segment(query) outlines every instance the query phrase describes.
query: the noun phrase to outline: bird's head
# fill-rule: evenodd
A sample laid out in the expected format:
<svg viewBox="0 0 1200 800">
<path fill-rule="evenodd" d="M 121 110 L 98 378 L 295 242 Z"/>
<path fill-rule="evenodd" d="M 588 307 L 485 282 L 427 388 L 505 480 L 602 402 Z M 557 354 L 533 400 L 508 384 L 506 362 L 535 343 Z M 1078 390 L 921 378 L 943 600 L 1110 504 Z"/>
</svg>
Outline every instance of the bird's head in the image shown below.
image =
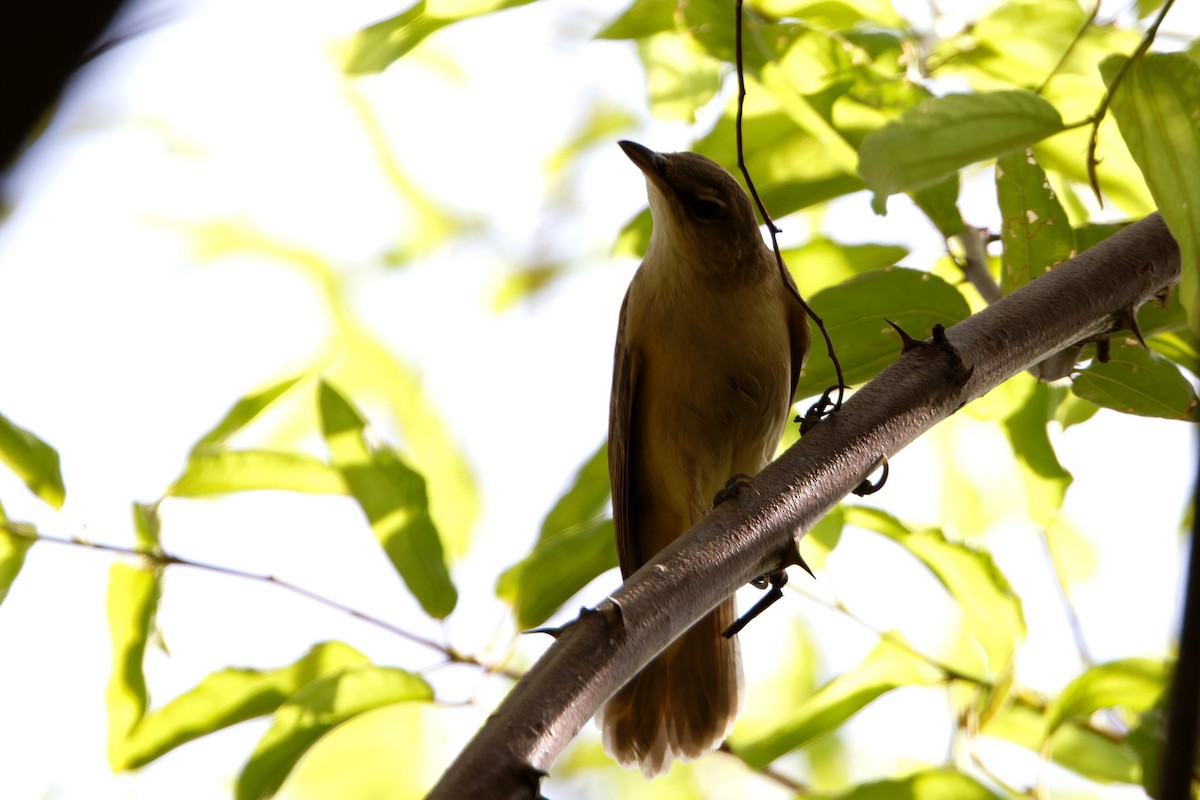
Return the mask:
<svg viewBox="0 0 1200 800">
<path fill-rule="evenodd" d="M 764 246 L 750 199 L 741 186 L 728 171 L 705 156 L 690 152 L 658 153 L 632 141 L 620 141 L 619 145 L 646 177 L 649 202 L 654 225 L 648 254 L 666 251 L 705 271 L 728 273 L 742 263 L 759 264 Z"/>
</svg>

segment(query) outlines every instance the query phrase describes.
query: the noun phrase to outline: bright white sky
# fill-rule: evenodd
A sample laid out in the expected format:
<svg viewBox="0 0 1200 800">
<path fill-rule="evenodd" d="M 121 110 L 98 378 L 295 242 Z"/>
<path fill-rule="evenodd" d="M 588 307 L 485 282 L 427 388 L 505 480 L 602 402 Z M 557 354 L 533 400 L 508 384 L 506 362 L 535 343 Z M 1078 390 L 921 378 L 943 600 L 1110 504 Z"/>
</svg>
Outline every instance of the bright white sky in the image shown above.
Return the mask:
<svg viewBox="0 0 1200 800">
<path fill-rule="evenodd" d="M 635 262 L 606 254 L 620 225 L 644 204 L 643 181 L 616 147 L 599 149 L 565 187 L 549 181 L 545 161 L 573 132 L 589 102 L 608 102 L 642 120 L 629 135 L 663 151 L 687 146 L 689 128 L 652 121 L 643 108 L 644 80 L 630 46 L 587 39 L 624 6 L 623 0 L 567 0 L 538 4 L 444 32 L 384 75 L 349 83 L 337 73 L 336 41 L 400 8 L 392 2 L 290 3 L 279 0 L 145 2 L 129 17 L 150 30 L 90 65 L 16 178 L 14 214 L 0 227 L 1 412 L 59 448 L 69 496 L 63 515 L 51 515 L 0 470 L 0 494 L 12 519 L 35 521 L 49 532 L 129 545 L 129 502 L 156 498 L 179 472 L 190 445 L 242 394 L 312 354 L 326 330 L 314 288 L 285 267 L 246 258 L 198 265 L 178 230 L 181 222 L 239 217 L 282 239 L 318 250 L 346 269 L 360 312 L 400 355 L 422 368 L 428 389 L 477 470 L 485 505 L 477 552 L 454 573 L 464 598 L 448 630 L 457 647 L 476 653 L 488 644 L 503 615 L 491 597 L 495 574 L 527 551 L 541 517 L 603 435 L 617 307 Z M 265 727 L 251 723 L 180 750 L 137 775 L 111 776 L 105 761 L 104 689 L 110 659 L 102 600 L 112 557 L 48 544 L 37 546 L 0 612 L 0 794 L 7 798 L 202 798 L 227 796 L 230 780 Z M 1164 653 L 1175 621 L 1178 585 L 1168 566 L 1180 558 L 1178 527 L 1195 453 L 1193 432 L 1177 424 L 1107 415 L 1084 428 L 1106 432 L 1099 442 L 1074 430 L 1059 438 L 1060 457 L 1077 478 L 1066 514 L 1097 543 L 1098 562 L 1076 593 L 1096 657 Z M 276 574 L 437 639 L 443 632 L 422 622 L 351 505 L 336 499 L 244 496 L 218 502 L 169 504 L 164 510 L 166 546 L 188 558 Z M 161 703 L 227 664 L 269 667 L 292 661 L 314 640 L 343 638 L 381 662 L 418 667 L 436 660 L 372 629 L 272 589 L 202 573 L 170 570 L 161 618 L 171 656 L 155 653 L 149 666 L 152 696 Z M 484 219 L 491 239 L 460 243 L 399 273 L 376 266 L 407 223 L 348 101 L 350 93 L 364 97 L 390 134 L 402 168 L 440 200 Z M 895 460 L 890 486 L 873 501 L 904 518 L 937 522 L 940 481 L 930 479 L 941 447 L 956 450 L 962 472 L 996 481 L 996 504 L 1014 496 L 1004 448 L 988 430 L 964 420 L 953 435 L 935 434 Z M 904 623 L 889 616 L 899 576 L 873 574 L 850 536 L 831 569 L 845 598 L 882 627 Z M 543 246 L 577 268 L 543 297 L 499 317 L 490 312 L 491 294 L 507 270 L 539 255 Z M 846 215 L 830 214 L 825 230 L 846 241 L 904 242 L 917 249 L 906 263 L 922 267 L 938 250 L 936 239 L 914 240 L 927 227 L 898 208 L 864 233 Z M 1052 691 L 1077 669 L 1061 620 L 1031 620 L 1031 645 L 1046 661 L 1021 664 L 1023 680 Z M 988 539 L 1024 594 L 1044 598 L 1051 590 L 1034 536 L 1013 522 Z M 850 666 L 872 637 L 849 633 L 845 651 L 828 653 L 830 671 Z M 547 223 L 543 207 L 552 192 L 568 192 L 570 214 Z M 475 686 L 452 675 L 438 685 L 450 699 L 464 699 Z M 1167 28 L 1197 30 L 1195 8 L 1182 3 Z M 616 584 L 610 574 L 579 600 L 594 603 Z M 468 731 L 482 716 L 461 709 L 453 724 Z M 751 625 L 746 652 L 772 645 Z M 843 204 L 854 215 L 867 206 L 861 196 Z M 972 222 L 988 224 L 986 198 Z M 869 724 L 854 727 L 872 749 Z M 813 627 L 848 624 L 815 616 Z"/>
</svg>

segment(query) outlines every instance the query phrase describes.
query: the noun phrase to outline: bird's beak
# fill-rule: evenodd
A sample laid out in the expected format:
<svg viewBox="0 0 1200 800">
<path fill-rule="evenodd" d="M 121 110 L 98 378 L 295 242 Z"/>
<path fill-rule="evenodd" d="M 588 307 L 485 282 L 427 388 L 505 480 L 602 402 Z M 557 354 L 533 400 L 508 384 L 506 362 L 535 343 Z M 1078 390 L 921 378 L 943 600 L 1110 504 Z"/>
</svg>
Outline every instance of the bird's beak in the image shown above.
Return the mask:
<svg viewBox="0 0 1200 800">
<path fill-rule="evenodd" d="M 665 177 L 665 168 L 666 160 L 663 155 L 652 150 L 640 144 L 627 140 L 622 140 L 617 143 L 625 153 L 653 184 L 661 190 L 667 190 L 669 186 Z"/>
</svg>

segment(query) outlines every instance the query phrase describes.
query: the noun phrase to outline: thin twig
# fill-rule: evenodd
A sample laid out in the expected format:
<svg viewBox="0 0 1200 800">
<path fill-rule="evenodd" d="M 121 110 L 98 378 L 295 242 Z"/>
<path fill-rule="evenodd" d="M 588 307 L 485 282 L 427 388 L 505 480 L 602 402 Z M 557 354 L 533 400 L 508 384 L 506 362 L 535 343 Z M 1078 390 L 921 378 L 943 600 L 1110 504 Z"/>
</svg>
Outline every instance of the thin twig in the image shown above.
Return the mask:
<svg viewBox="0 0 1200 800">
<path fill-rule="evenodd" d="M 1108 87 L 1101 102 L 1093 116 L 1091 133 L 1087 152 L 1086 167 L 1090 183 L 1099 204 L 1104 207 L 1096 171 L 1097 162 L 1095 156 L 1099 127 L 1106 114 L 1114 93 L 1133 63 L 1146 52 L 1154 41 L 1158 28 L 1173 5 L 1175 0 L 1166 0 L 1154 21 L 1150 26 L 1138 47 L 1130 57 L 1124 62 Z"/>
<path fill-rule="evenodd" d="M 783 261 L 777 235 L 780 231 L 769 214 L 755 186 L 745 162 L 743 140 L 743 110 L 746 93 L 744 75 L 743 42 L 743 0 L 735 0 L 735 45 L 738 92 L 735 125 L 737 160 L 739 168 L 746 182 L 748 190 L 769 233 L 780 276 L 786 286 L 810 318 L 815 322 L 822 334 L 837 378 L 838 394 L 833 411 L 840 410 L 844 396 L 845 384 L 843 373 L 831 338 L 823 321 L 802 297 L 798 289 L 787 273 L 787 268 Z"/>
<path fill-rule="evenodd" d="M 959 263 L 947 244 L 947 251 L 958 264 L 965 278 L 979 293 L 988 304 L 994 303 L 1002 297 L 1002 290 L 988 268 L 986 245 L 987 231 L 965 224 L 964 230 L 958 237 L 963 249 L 963 260 Z"/>
<path fill-rule="evenodd" d="M 974 742 L 970 742 L 967 748 L 969 757 L 972 763 L 992 782 L 999 786 L 1012 797 L 1028 797 L 1032 794 L 1030 790 L 1019 790 L 998 776 L 993 770 L 988 767 L 979 755 L 974 745 Z"/>
<path fill-rule="evenodd" d="M 0 522 L 0 530 L 8 534 L 37 542 L 46 542 L 137 558 L 157 567 L 176 566 L 188 567 L 217 574 L 270 584 L 384 630 L 410 642 L 438 652 L 446 657 L 449 663 L 459 663 L 475 665 L 491 673 L 500 674 L 513 680 L 519 680 L 522 674 L 484 663 L 472 656 L 461 653 L 450 646 L 410 632 L 380 618 L 371 615 L 298 585 L 269 574 L 256 573 L 222 565 L 191 560 L 158 550 L 144 550 L 74 538 L 61 537 L 38 532 L 33 534 L 24 526 Z"/>
<path fill-rule="evenodd" d="M 732 748 L 726 740 L 718 746 L 717 750 L 735 758 L 747 767 L 782 786 L 797 795 L 806 795 L 811 792 L 811 788 L 783 773 L 770 765 L 760 767 L 752 766 L 745 761 L 742 754 Z"/>
<path fill-rule="evenodd" d="M 1035 93 L 1041 95 L 1051 80 L 1058 74 L 1082 39 L 1095 22 L 1100 10 L 1101 0 L 1097 0 L 1091 12 L 1052 70 L 1048 74 Z"/>
<path fill-rule="evenodd" d="M 994 688 L 994 684 L 983 679 L 965 674 L 923 652 L 918 650 L 901 637 L 889 631 L 880 630 L 844 605 L 840 599 L 829 601 L 803 589 L 795 588 L 793 589 L 807 599 L 829 610 L 839 613 L 863 627 L 879 638 L 899 648 L 943 673 L 947 679 L 966 682 L 988 690 Z"/>
<path fill-rule="evenodd" d="M 1053 581 L 1060 597 L 1079 655 L 1085 667 L 1090 667 L 1095 664 L 1084 636 L 1080 619 L 1067 591 L 1065 579 L 1061 568 L 1053 553 L 1047 529 L 1043 527 L 1040 532 L 1040 537 L 1046 558 L 1053 576 Z"/>
</svg>

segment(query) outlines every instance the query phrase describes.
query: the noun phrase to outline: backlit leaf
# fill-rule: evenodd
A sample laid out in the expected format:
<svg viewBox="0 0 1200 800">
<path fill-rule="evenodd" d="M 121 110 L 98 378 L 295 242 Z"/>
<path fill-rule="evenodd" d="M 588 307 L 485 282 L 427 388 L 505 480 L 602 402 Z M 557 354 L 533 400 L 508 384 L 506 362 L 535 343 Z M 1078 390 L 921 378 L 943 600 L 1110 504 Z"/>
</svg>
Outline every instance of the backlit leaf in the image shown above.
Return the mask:
<svg viewBox="0 0 1200 800">
<path fill-rule="evenodd" d="M 259 450 L 216 451 L 194 454 L 188 461 L 183 473 L 168 490 L 169 495 L 179 497 L 203 497 L 245 491 L 268 490 L 289 491 L 316 494 L 346 494 L 348 489 L 342 474 L 336 469 L 312 457 L 305 454 Z"/>
<path fill-rule="evenodd" d="M 500 575 L 496 587 L 496 594 L 514 607 L 519 628 L 528 629 L 542 624 L 590 581 L 618 565 L 612 519 L 598 519 L 579 524 L 542 538 L 526 557 Z"/>
<path fill-rule="evenodd" d="M 364 437 L 365 421 L 341 394 L 327 383 L 321 382 L 319 403 L 323 434 L 332 456 L 332 462 L 344 479 L 350 493 L 360 505 L 374 533 L 394 566 L 427 613 L 440 619 L 450 614 L 457 601 L 457 592 L 450 578 L 439 533 L 430 516 L 424 478 L 407 465 L 394 450 L 386 448 L 371 448 Z"/>
<path fill-rule="evenodd" d="M 1000 156 L 996 164 L 996 186 L 1002 220 L 1001 237 L 1003 245 L 1001 286 L 1004 293 L 1008 294 L 1073 256 L 1075 249 L 1074 234 L 1065 210 L 1058 201 L 1044 171 L 1037 162 L 1031 149 Z"/>
<path fill-rule="evenodd" d="M 1050 736 L 1068 720 L 1087 720 L 1095 711 L 1113 708 L 1120 708 L 1132 714 L 1148 710 L 1154 706 L 1167 686 L 1168 671 L 1162 661 L 1140 658 L 1130 658 L 1090 667 L 1068 684 L 1047 710 L 1044 726 L 1045 735 Z"/>
<path fill-rule="evenodd" d="M 876 212 L 881 214 L 886 197 L 895 193 L 919 189 L 937 182 L 967 165 L 1023 149 L 1063 129 L 1063 124 L 1058 112 L 1049 102 L 1030 92 L 1018 90 L 975 94 L 952 94 L 926 101 L 866 137 L 859 150 L 859 173 L 875 195 Z"/>
<path fill-rule="evenodd" d="M 645 38 L 655 34 L 673 30 L 675 26 L 674 17 L 677 4 L 675 0 L 635 0 L 631 6 L 619 17 L 596 34 L 596 38 L 617 40 Z"/>
<path fill-rule="evenodd" d="M 2 507 L 0 507 L 0 604 L 7 596 L 10 588 L 24 564 L 26 555 L 36 540 L 36 531 L 27 525 L 20 525 L 9 521 Z M 29 535 L 21 535 L 27 531 Z M 23 533 L 13 532 L 14 529 Z"/>
<path fill-rule="evenodd" d="M 1042 757 L 1048 756 L 1052 761 L 1090 779 L 1102 782 L 1136 783 L 1141 769 L 1137 756 L 1129 746 L 1115 741 L 1101 733 L 1071 721 L 1065 721 L 1058 729 L 1052 741 L 1046 742 L 1044 735 L 1044 711 L 1034 706 L 1028 699 L 1018 696 L 1013 702 L 1002 709 L 982 726 L 981 733 L 1015 743 Z"/>
<path fill-rule="evenodd" d="M 61 473 L 58 452 L 31 432 L 18 426 L 0 413 L 0 460 L 22 480 L 31 492 L 56 509 L 61 507 L 66 496 Z"/>
<path fill-rule="evenodd" d="M 230 667 L 209 675 L 193 688 L 177 697 L 161 708 L 146 713 L 119 747 L 113 760 L 113 768 L 118 770 L 139 768 L 185 743 L 246 720 L 272 713 L 290 697 L 312 681 L 343 671 L 348 667 L 370 663 L 365 656 L 350 646 L 339 642 L 324 642 L 316 645 L 300 659 L 288 666 L 269 670 L 259 670 Z"/>
<path fill-rule="evenodd" d="M 1113 92 L 1111 107 L 1125 141 L 1144 177 L 1157 206 L 1180 248 L 1182 261 L 1181 300 L 1188 312 L 1193 332 L 1200 334 L 1200 109 L 1200 62 L 1183 53 L 1156 53 L 1143 56 L 1133 62 Z M 1111 86 L 1126 59 L 1113 55 L 1100 65 L 1106 84 Z"/>
<path fill-rule="evenodd" d="M 1191 383 L 1173 363 L 1153 352 L 1146 351 L 1133 340 L 1113 340 L 1108 363 L 1094 362 L 1076 376 L 1071 387 L 1074 393 L 1100 406 L 1135 415 L 1194 421 L 1199 418 L 1197 410 L 1197 395 Z"/>
<path fill-rule="evenodd" d="M 220 421 L 214 427 L 198 440 L 193 449 L 193 454 L 208 450 L 213 450 L 225 444 L 229 438 L 241 431 L 277 400 L 285 394 L 307 375 L 306 371 L 251 392 L 238 400 Z"/>
<path fill-rule="evenodd" d="M 836 800 L 1001 800 L 999 796 L 971 777 L 948 768 L 941 768 L 918 772 L 899 779 L 888 779 L 859 785 L 844 793 L 836 795 Z"/>
<path fill-rule="evenodd" d="M 969 316 L 969 307 L 959 290 L 945 281 L 926 272 L 903 268 L 888 268 L 862 274 L 806 298 L 814 311 L 822 317 L 836 346 L 846 382 L 854 386 L 868 380 L 900 356 L 900 337 L 887 322 L 894 322 L 916 338 L 928 338 L 934 324 L 949 326 Z M 802 398 L 817 395 L 836 382 L 834 370 L 822 347 L 818 343 L 799 382 L 796 396 Z"/>
<path fill-rule="evenodd" d="M 846 523 L 878 532 L 894 540 L 924 564 L 953 598 L 964 617 L 967 631 L 984 652 L 986 674 L 978 677 L 993 682 L 999 680 L 1011 669 L 1014 655 L 1025 634 L 1025 621 L 1020 599 L 988 553 L 965 543 L 948 541 L 939 529 L 910 530 L 892 516 L 878 510 L 857 506 L 844 506 Z"/>
<path fill-rule="evenodd" d="M 118 562 L 111 567 L 107 598 L 106 609 L 113 656 L 113 663 L 106 694 L 109 727 L 108 736 L 108 757 L 113 769 L 120 768 L 123 760 L 122 751 L 124 740 L 142 718 L 147 708 L 148 696 L 143 667 L 145 649 L 152 629 L 160 594 L 160 570 L 142 568 Z"/>
<path fill-rule="evenodd" d="M 1047 422 L 1052 419 L 1057 404 L 1051 387 L 1023 373 L 1018 379 L 1029 384 L 1029 392 L 1025 401 L 1011 416 L 1004 420 L 1004 428 L 1020 465 L 1029 500 L 1029 510 L 1032 519 L 1042 526 L 1048 526 L 1060 509 L 1067 489 L 1072 481 L 1072 476 L 1059 462 L 1047 432 Z"/>
<path fill-rule="evenodd" d="M 403 13 L 383 20 L 358 31 L 348 44 L 343 60 L 343 69 L 349 76 L 381 72 L 393 62 L 404 56 L 430 35 L 443 27 L 461 20 L 532 2 L 532 0 L 420 0 Z"/>
<path fill-rule="evenodd" d="M 880 696 L 902 686 L 935 684 L 944 677 L 939 670 L 907 651 L 882 639 L 863 662 L 832 680 L 794 709 L 780 709 L 783 720 L 776 728 L 747 744 L 734 744 L 734 751 L 752 768 L 761 769 L 780 757 L 801 747 L 814 739 L 839 727 Z"/>
<path fill-rule="evenodd" d="M 332 729 L 366 712 L 398 703 L 433 700 L 432 688 L 419 676 L 401 669 L 362 664 L 320 677 L 308 684 L 277 709 L 272 726 L 262 738 L 238 777 L 235 794 L 236 800 L 258 800 L 271 797 L 278 791 L 297 762 L 307 751 Z"/>
<path fill-rule="evenodd" d="M 909 252 L 904 246 L 896 245 L 863 243 L 859 244 L 846 244 L 821 236 L 815 236 L 799 247 L 783 251 L 782 255 L 803 296 L 807 297 L 819 290 L 866 272 L 897 265 Z"/>
</svg>

